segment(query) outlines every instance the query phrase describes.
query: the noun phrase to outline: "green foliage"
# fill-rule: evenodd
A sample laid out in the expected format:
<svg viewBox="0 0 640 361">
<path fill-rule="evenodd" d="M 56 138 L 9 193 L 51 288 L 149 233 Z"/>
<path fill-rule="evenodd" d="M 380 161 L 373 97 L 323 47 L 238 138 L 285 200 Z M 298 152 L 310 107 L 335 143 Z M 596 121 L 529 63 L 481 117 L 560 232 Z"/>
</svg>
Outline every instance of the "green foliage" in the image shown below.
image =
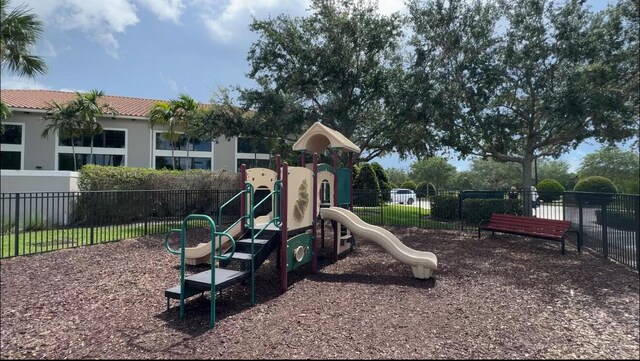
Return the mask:
<svg viewBox="0 0 640 361">
<path fill-rule="evenodd" d="M 638 135 L 637 66 L 638 1 L 626 0 L 599 13 L 592 13 L 584 1 L 476 1 L 412 0 L 408 2 L 409 20 L 413 34 L 410 44 L 415 52 L 408 70 L 409 87 L 407 118 L 397 123 L 411 133 L 405 140 L 416 155 L 435 146 L 429 143 L 435 128 L 442 137 L 443 145 L 453 147 L 463 157 L 474 155 L 517 164 L 522 172 L 519 184 L 508 178 L 500 178 L 507 184 L 491 184 L 491 189 L 506 188 L 514 185 L 528 190 L 532 182 L 532 165 L 537 156 L 559 157 L 593 136 L 600 142 L 613 142 L 627 139 Z"/>
<path fill-rule="evenodd" d="M 518 215 L 523 215 L 522 201 L 511 199 L 503 200 L 505 199 L 463 199 L 463 213 L 464 221 L 467 223 L 477 224 L 484 219 L 490 219 L 492 213 L 500 213 Z"/>
<path fill-rule="evenodd" d="M 618 193 L 616 186 L 608 178 L 600 176 L 591 176 L 579 180 L 575 187 L 574 186 L 574 191 L 579 192 L 606 193 Z"/>
<path fill-rule="evenodd" d="M 391 182 L 395 184 L 396 186 L 392 187 L 393 188 L 398 188 L 397 185 L 398 185 L 401 184 L 409 179 L 409 177 L 406 171 L 402 169 L 390 167 L 392 168 L 386 168 L 386 172 L 390 181 Z"/>
<path fill-rule="evenodd" d="M 414 190 L 414 192 L 417 186 L 415 182 L 411 180 L 410 180 L 403 182 L 400 188 L 404 188 Z"/>
<path fill-rule="evenodd" d="M 287 136 L 293 141 L 312 124 L 317 121 L 347 136 L 367 154 L 367 161 L 395 149 L 395 140 L 391 131 L 396 128 L 393 119 L 396 112 L 391 106 L 396 103 L 391 81 L 402 78 L 402 69 L 397 47 L 401 44 L 402 22 L 400 14 L 381 15 L 372 3 L 314 0 L 310 4 L 309 16 L 293 17 L 284 14 L 263 19 L 254 18 L 249 28 L 258 38 L 251 46 L 247 56 L 250 68 L 247 76 L 258 84 L 254 89 L 238 89 L 237 103 L 227 92 L 215 101 L 214 116 L 208 117 L 224 135 L 260 135 L 268 137 L 281 137 L 283 128 L 287 130 Z"/>
<path fill-rule="evenodd" d="M 485 160 L 475 157 L 472 161 L 469 172 L 469 179 L 473 189 L 484 190 L 501 190 L 508 189 L 512 186 L 521 187 L 522 183 L 522 168 L 519 164 L 513 163 L 503 163 L 490 160 Z"/>
<path fill-rule="evenodd" d="M 229 189 L 238 189 L 239 185 L 238 174 L 225 171 L 192 170 L 188 171 L 160 170 L 132 167 L 119 167 L 92 165 L 86 165 L 79 171 L 78 187 L 83 191 L 124 190 L 206 190 Z"/>
<path fill-rule="evenodd" d="M 430 157 L 417 161 L 411 164 L 410 178 L 418 182 L 429 182 L 439 189 L 443 189 L 449 187 L 453 178 L 456 173 L 456 168 L 448 162 L 445 158 L 439 157 Z"/>
<path fill-rule="evenodd" d="M 395 188 L 399 188 L 399 186 L 395 183 L 391 182 L 390 184 L 389 182 L 389 187 L 390 185 L 391 189 Z"/>
<path fill-rule="evenodd" d="M 536 186 L 539 195 L 539 199 L 545 202 L 549 202 L 554 201 L 560 199 L 565 189 L 559 182 L 554 179 L 547 178 L 539 182 Z"/>
<path fill-rule="evenodd" d="M 415 190 L 417 197 L 424 197 L 428 195 L 429 182 L 424 181 L 419 183 L 418 183 Z"/>
<path fill-rule="evenodd" d="M 373 206 L 378 205 L 378 195 L 380 192 L 380 186 L 378 182 L 376 174 L 371 164 L 366 163 L 362 163 L 359 168 L 360 168 L 358 176 L 354 182 L 354 205 L 363 206 Z M 359 192 L 355 192 L 356 189 Z"/>
<path fill-rule="evenodd" d="M 384 169 L 380 164 L 376 162 L 372 162 L 371 165 L 376 175 L 379 185 L 383 201 L 390 201 L 390 192 L 392 188 L 386 173 Z"/>
<path fill-rule="evenodd" d="M 640 157 L 637 152 L 630 150 L 621 150 L 620 148 L 612 146 L 603 148 L 584 157 L 578 171 L 580 178 L 584 178 L 590 176 L 605 176 L 613 182 L 621 193 L 629 193 L 638 194 L 640 185 Z"/>
<path fill-rule="evenodd" d="M 446 194 L 448 195 L 438 195 L 434 196 L 431 200 L 431 213 L 432 217 L 436 219 L 449 220 L 455 220 L 459 219 L 459 206 L 460 204 L 458 196 L 452 195 Z"/>
<path fill-rule="evenodd" d="M 569 171 L 569 166 L 568 162 L 561 160 L 553 160 L 539 159 L 537 163 L 538 169 L 538 179 L 542 180 L 548 178 L 556 180 L 566 189 L 573 189 L 577 180 L 577 175 Z"/>
</svg>

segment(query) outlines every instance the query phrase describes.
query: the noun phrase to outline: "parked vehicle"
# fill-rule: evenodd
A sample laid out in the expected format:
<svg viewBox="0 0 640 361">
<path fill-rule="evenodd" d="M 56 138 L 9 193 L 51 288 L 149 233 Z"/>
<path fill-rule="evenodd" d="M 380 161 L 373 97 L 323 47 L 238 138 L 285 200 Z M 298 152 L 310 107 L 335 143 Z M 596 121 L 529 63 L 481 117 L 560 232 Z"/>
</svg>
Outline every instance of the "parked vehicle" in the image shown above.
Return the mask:
<svg viewBox="0 0 640 361">
<path fill-rule="evenodd" d="M 410 189 L 399 188 L 395 188 L 391 190 L 391 202 L 396 203 L 412 205 L 417 199 L 416 193 Z"/>
</svg>

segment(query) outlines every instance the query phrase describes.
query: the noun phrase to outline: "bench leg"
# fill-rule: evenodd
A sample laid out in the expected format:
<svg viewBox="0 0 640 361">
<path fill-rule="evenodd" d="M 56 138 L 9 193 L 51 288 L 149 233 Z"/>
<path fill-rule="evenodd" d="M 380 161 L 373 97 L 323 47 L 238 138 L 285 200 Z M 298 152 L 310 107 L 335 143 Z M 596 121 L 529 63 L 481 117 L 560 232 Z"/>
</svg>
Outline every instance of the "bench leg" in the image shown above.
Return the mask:
<svg viewBox="0 0 640 361">
<path fill-rule="evenodd" d="M 562 238 L 561 243 L 562 244 L 561 247 L 561 254 L 564 255 L 565 253 L 565 240 L 566 239 Z"/>
</svg>

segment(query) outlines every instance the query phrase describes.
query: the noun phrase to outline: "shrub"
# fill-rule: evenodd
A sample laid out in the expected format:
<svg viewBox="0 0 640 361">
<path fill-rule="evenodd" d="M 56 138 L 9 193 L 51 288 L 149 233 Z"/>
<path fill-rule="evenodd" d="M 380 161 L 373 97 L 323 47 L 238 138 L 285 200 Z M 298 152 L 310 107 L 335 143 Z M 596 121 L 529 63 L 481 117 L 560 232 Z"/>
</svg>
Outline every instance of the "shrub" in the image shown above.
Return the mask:
<svg viewBox="0 0 640 361">
<path fill-rule="evenodd" d="M 359 174 L 354 185 L 354 190 L 358 190 L 358 192 L 354 192 L 354 205 L 365 206 L 374 206 L 378 205 L 378 195 L 380 192 L 380 187 L 373 167 L 369 163 L 365 163 L 360 166 Z"/>
<path fill-rule="evenodd" d="M 611 201 L 613 194 L 617 193 L 617 189 L 613 183 L 607 178 L 600 176 L 591 176 L 579 180 L 573 190 L 577 192 L 588 192 L 575 195 L 579 201 L 584 204 L 601 205 L 607 204 Z"/>
<path fill-rule="evenodd" d="M 431 197 L 435 196 L 437 193 L 435 186 L 431 183 L 428 183 L 428 190 L 427 195 Z"/>
<path fill-rule="evenodd" d="M 396 184 L 392 182 L 390 182 L 389 185 L 391 189 L 398 188 L 400 187 Z"/>
<path fill-rule="evenodd" d="M 519 200 L 513 199 L 471 199 L 463 199 L 463 215 L 465 222 L 476 224 L 485 219 L 489 219 L 493 213 L 521 215 L 523 214 L 522 204 Z"/>
<path fill-rule="evenodd" d="M 591 176 L 579 180 L 574 188 L 574 191 L 581 192 L 604 193 L 618 193 L 617 189 L 614 184 L 610 180 L 605 177 L 599 176 Z"/>
<path fill-rule="evenodd" d="M 553 179 L 548 178 L 542 180 L 537 184 L 536 188 L 539 195 L 539 199 L 545 202 L 549 202 L 561 199 L 562 194 L 565 190 L 564 186 L 563 186 L 557 181 Z"/>
<path fill-rule="evenodd" d="M 414 181 L 409 180 L 404 182 L 403 182 L 400 188 L 404 188 L 413 190 L 415 191 L 416 189 L 416 185 Z"/>
<path fill-rule="evenodd" d="M 429 186 L 429 182 L 424 181 L 417 184 L 415 191 L 417 196 L 418 197 L 424 197 L 428 194 Z"/>
<path fill-rule="evenodd" d="M 455 220 L 459 219 L 459 200 L 458 196 L 454 195 L 437 195 L 432 198 L 431 203 L 431 215 L 433 218 L 447 220 Z"/>
</svg>

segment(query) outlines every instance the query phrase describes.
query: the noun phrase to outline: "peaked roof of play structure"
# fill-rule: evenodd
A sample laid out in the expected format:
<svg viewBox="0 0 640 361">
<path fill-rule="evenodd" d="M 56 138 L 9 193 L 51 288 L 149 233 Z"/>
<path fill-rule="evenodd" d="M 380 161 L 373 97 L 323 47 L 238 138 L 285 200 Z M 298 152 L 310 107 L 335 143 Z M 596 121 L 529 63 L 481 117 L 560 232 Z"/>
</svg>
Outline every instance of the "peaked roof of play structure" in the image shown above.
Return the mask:
<svg viewBox="0 0 640 361">
<path fill-rule="evenodd" d="M 298 151 L 303 151 L 322 153 L 328 148 L 336 148 L 356 153 L 360 153 L 360 148 L 339 132 L 325 126 L 319 122 L 315 122 L 296 142 L 293 146 L 293 150 Z"/>
</svg>

